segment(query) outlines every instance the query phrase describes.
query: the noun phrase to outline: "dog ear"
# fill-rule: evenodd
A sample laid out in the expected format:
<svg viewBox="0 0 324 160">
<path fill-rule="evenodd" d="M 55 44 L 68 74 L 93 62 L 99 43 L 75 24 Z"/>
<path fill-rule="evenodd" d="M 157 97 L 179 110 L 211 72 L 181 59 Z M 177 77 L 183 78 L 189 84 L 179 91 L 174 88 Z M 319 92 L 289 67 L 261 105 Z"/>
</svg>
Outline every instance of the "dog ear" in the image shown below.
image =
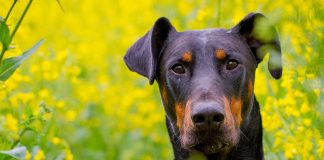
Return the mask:
<svg viewBox="0 0 324 160">
<path fill-rule="evenodd" d="M 174 27 L 171 24 L 167 18 L 161 17 L 155 23 L 151 30 L 149 31 L 129 48 L 125 56 L 124 57 L 124 61 L 129 69 L 139 74 L 148 78 L 150 84 L 153 84 L 155 77 L 159 58 L 162 50 L 170 32 L 175 31 Z"/>
<path fill-rule="evenodd" d="M 257 63 L 261 62 L 266 53 L 270 53 L 268 64 L 268 68 L 271 74 L 275 79 L 279 79 L 282 74 L 282 69 L 281 50 L 279 38 L 277 33 L 275 29 L 264 15 L 260 13 L 250 13 L 234 27 L 230 31 L 235 32 L 242 36 L 247 43 L 255 57 L 256 57 Z"/>
</svg>

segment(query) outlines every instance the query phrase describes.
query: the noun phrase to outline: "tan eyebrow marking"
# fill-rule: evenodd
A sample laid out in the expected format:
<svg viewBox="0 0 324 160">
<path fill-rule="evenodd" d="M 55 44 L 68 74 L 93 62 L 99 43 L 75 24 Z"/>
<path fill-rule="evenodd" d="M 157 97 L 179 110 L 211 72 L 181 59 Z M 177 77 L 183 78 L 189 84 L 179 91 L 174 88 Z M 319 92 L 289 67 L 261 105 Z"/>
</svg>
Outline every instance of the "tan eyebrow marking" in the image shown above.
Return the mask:
<svg viewBox="0 0 324 160">
<path fill-rule="evenodd" d="M 221 49 L 216 49 L 214 54 L 216 58 L 220 60 L 224 60 L 225 59 L 227 55 L 226 56 L 225 50 L 220 48 Z"/>
<path fill-rule="evenodd" d="M 192 60 L 192 56 L 191 52 L 187 51 L 185 52 L 184 53 L 182 57 L 182 60 L 185 62 L 191 62 Z"/>
</svg>

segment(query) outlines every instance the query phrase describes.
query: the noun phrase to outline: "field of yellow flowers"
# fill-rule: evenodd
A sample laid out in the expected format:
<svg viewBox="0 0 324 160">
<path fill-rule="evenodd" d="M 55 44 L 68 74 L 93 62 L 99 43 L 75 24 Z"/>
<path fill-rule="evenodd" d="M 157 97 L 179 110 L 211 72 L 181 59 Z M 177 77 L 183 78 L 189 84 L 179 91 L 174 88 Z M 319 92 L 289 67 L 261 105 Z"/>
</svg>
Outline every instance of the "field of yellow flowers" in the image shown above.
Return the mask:
<svg viewBox="0 0 324 160">
<path fill-rule="evenodd" d="M 6 81 L 0 83 L 0 159 L 49 159 L 173 159 L 172 150 L 164 123 L 165 117 L 156 83 L 151 87 L 146 79 L 128 71 L 122 59 L 128 47 L 147 31 L 158 17 L 163 16 L 168 17 L 179 31 L 190 29 L 197 29 L 217 27 L 230 28 L 251 11 L 263 12 L 277 28 L 281 41 L 284 71 L 282 79 L 278 81 L 273 80 L 267 71 L 266 61 L 258 67 L 256 78 L 256 95 L 261 105 L 264 130 L 264 146 L 266 159 L 276 159 L 317 160 L 324 159 L 324 0 L 282 0 L 278 1 L 268 0 L 255 0 L 250 2 L 237 0 L 230 1 L 220 0 L 159 0 L 155 1 L 143 0 L 132 1 L 122 0 L 93 1 L 89 0 L 38 0 L 33 2 L 7 52 L 5 58 L 17 56 L 43 38 L 44 42 L 38 50 L 18 68 L 16 72 Z M 19 0 L 7 21 L 11 31 L 28 2 L 27 0 Z M 0 16 L 4 17 L 14 0 L 0 1 Z"/>
</svg>

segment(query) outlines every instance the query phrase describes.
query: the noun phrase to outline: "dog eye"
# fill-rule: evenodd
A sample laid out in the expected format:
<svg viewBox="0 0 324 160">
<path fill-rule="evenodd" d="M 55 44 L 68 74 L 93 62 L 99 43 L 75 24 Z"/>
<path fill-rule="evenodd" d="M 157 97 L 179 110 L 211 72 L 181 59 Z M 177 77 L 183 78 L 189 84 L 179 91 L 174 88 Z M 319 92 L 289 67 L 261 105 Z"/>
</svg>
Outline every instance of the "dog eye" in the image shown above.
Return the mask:
<svg viewBox="0 0 324 160">
<path fill-rule="evenodd" d="M 185 73 L 185 69 L 183 65 L 179 64 L 174 64 L 176 65 L 173 65 L 171 69 L 172 69 L 172 71 L 178 74 L 184 74 Z"/>
<path fill-rule="evenodd" d="M 226 68 L 227 70 L 231 70 L 235 69 L 238 65 L 239 64 L 237 60 L 231 59 L 229 60 L 228 60 L 226 64 Z"/>
</svg>

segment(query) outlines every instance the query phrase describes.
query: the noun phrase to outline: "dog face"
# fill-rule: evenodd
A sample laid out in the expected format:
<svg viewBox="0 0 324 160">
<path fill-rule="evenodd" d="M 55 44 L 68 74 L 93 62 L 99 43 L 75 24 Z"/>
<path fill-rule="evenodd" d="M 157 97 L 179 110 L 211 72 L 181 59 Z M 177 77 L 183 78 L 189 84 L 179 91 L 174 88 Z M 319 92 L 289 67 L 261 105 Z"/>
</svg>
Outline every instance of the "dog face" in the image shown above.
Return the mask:
<svg viewBox="0 0 324 160">
<path fill-rule="evenodd" d="M 256 60 L 247 45 L 245 45 L 241 37 L 234 33 L 219 29 L 214 29 L 210 30 L 178 32 L 172 35 L 166 45 L 158 66 L 157 79 L 160 89 L 163 101 L 167 111 L 168 115 L 173 121 L 180 134 L 182 146 L 189 149 L 193 147 L 206 153 L 212 153 L 222 148 L 232 146 L 238 142 L 240 130 L 240 126 L 245 113 L 251 111 L 251 106 L 253 91 L 254 72 L 257 64 Z"/>
<path fill-rule="evenodd" d="M 282 70 L 281 65 L 281 57 L 279 41 L 276 31 L 267 21 L 263 15 L 258 13 L 251 13 L 244 18 L 241 22 L 231 29 L 227 30 L 223 29 L 212 29 L 193 31 L 177 32 L 168 20 L 164 18 L 158 19 L 151 30 L 131 47 L 124 58 L 127 65 L 130 69 L 148 78 L 152 84 L 155 79 L 158 82 L 162 99 L 168 120 L 170 121 L 174 131 L 179 137 L 182 148 L 190 150 L 195 149 L 206 154 L 219 153 L 217 152 L 227 153 L 229 149 L 237 144 L 240 138 L 240 128 L 243 123 L 248 120 L 248 116 L 252 108 L 254 98 L 253 93 L 253 89 L 255 69 L 266 53 L 270 51 L 270 56 L 268 67 L 271 74 L 274 78 L 280 78 Z"/>
</svg>

